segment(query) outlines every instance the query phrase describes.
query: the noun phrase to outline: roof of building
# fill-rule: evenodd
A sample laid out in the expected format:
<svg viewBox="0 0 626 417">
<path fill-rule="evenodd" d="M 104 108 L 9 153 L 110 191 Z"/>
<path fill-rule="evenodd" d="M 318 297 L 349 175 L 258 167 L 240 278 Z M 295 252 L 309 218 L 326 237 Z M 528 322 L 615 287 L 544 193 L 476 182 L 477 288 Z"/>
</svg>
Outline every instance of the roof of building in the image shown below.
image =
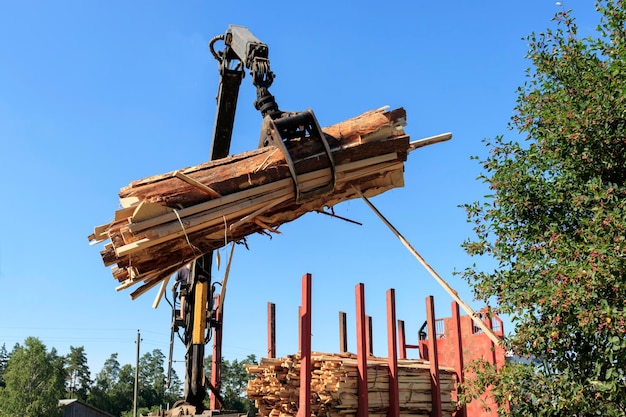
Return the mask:
<svg viewBox="0 0 626 417">
<path fill-rule="evenodd" d="M 73 403 L 77 403 L 83 406 L 91 409 L 105 416 L 116 417 L 111 414 L 92 406 L 84 402 L 77 399 L 62 399 L 58 401 L 58 406 L 61 407 L 65 407 Z"/>
</svg>

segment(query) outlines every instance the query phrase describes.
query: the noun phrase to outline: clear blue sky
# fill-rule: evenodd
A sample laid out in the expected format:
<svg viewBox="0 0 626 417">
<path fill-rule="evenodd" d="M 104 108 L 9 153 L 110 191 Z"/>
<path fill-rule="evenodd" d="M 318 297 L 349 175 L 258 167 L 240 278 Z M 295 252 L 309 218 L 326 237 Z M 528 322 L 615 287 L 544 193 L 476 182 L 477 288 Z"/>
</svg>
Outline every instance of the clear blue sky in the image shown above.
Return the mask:
<svg viewBox="0 0 626 417">
<path fill-rule="evenodd" d="M 157 349 L 168 352 L 170 313 L 167 303 L 153 311 L 154 290 L 132 302 L 126 292 L 114 292 L 116 283 L 98 255 L 102 246 L 89 247 L 87 237 L 95 226 L 109 221 L 118 205 L 117 192 L 130 181 L 203 162 L 208 158 L 218 82 L 217 65 L 207 49 L 208 41 L 232 24 L 244 25 L 269 46 L 272 69 L 277 75 L 272 91 L 282 109 L 296 111 L 312 107 L 323 127 L 380 106 L 405 107 L 408 117 L 407 133 L 414 139 L 452 131 L 453 141 L 412 152 L 406 166 L 405 186 L 377 197 L 372 200 L 423 256 L 477 310 L 469 286 L 451 274 L 472 263 L 459 246 L 472 230 L 460 205 L 481 198 L 487 191 L 476 179 L 480 167 L 469 156 L 487 154 L 481 139 L 507 133 L 507 124 L 527 67 L 525 35 L 546 29 L 559 8 L 553 0 L 509 1 L 344 1 L 291 2 L 139 1 L 0 1 L 0 199 L 0 281 L 3 297 L 0 307 L 0 339 L 9 349 L 33 335 L 65 355 L 71 346 L 85 346 L 92 372 L 99 371 L 105 359 L 117 351 L 121 363 L 134 363 L 136 330 L 142 329 L 142 351 Z M 405 320 L 410 342 L 425 318 L 424 298 L 435 295 L 438 316 L 448 316 L 451 299 L 361 200 L 354 200 L 335 207 L 338 214 L 364 223 L 361 227 L 311 213 L 281 228 L 282 234 L 271 239 L 256 234 L 248 239 L 249 249 L 236 247 L 225 308 L 224 356 L 228 359 L 240 359 L 251 353 L 266 357 L 266 302 L 276 302 L 278 354 L 283 356 L 297 351 L 297 309 L 303 273 L 313 273 L 313 350 L 328 352 L 338 351 L 337 311 L 349 313 L 350 350 L 354 351 L 355 285 L 365 283 L 367 312 L 374 317 L 375 354 L 386 356 L 385 290 L 396 288 L 398 318 Z M 261 119 L 252 106 L 255 91 L 248 76 L 242 84 L 232 148 L 233 154 L 256 148 Z M 598 21 L 591 0 L 563 1 L 565 7 L 574 9 L 582 33 L 590 33 Z M 176 342 L 175 360 L 184 359 L 183 344 Z"/>
</svg>

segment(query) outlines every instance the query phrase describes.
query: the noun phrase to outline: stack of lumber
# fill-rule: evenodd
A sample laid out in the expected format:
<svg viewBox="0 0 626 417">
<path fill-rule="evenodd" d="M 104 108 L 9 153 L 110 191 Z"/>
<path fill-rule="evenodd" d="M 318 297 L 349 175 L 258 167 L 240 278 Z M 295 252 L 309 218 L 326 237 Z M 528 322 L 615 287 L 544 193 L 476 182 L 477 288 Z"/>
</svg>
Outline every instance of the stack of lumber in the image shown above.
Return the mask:
<svg viewBox="0 0 626 417">
<path fill-rule="evenodd" d="M 311 405 L 312 415 L 319 417 L 356 417 L 358 402 L 357 383 L 358 379 L 357 360 L 354 355 L 343 355 L 315 353 L 312 357 Z M 296 417 L 299 403 L 300 361 L 296 354 L 285 358 L 273 359 L 263 358 L 259 365 L 246 365 L 247 372 L 254 376 L 248 381 L 247 394 L 249 399 L 254 401 L 262 417 Z M 432 406 L 429 364 L 423 361 L 413 360 L 399 360 L 398 365 L 399 397 L 400 411 L 401 415 L 414 417 L 429 416 Z M 369 417 L 386 417 L 389 404 L 389 371 L 386 359 L 371 357 L 368 361 L 368 395 Z M 455 389 L 456 377 L 452 369 L 440 369 L 440 380 L 443 415 L 452 415 L 456 408 L 452 400 L 452 393 Z"/>
<path fill-rule="evenodd" d="M 323 130 L 330 147 L 335 167 L 335 187 L 332 192 L 305 202 L 296 203 L 294 181 L 285 158 L 278 148 L 271 146 L 132 182 L 119 193 L 121 208 L 115 212 L 114 220 L 96 228 L 89 239 L 92 243 L 107 242 L 101 254 L 105 266 L 113 266 L 112 274 L 120 283 L 118 290 L 141 284 L 130 296 L 134 299 L 167 278 L 183 265 L 207 252 L 220 248 L 232 241 L 241 242 L 250 234 L 276 232 L 277 227 L 312 211 L 320 211 L 346 200 L 358 197 L 355 187 L 369 197 L 403 185 L 404 162 L 410 149 L 409 139 L 403 129 L 407 117 L 403 108 L 390 111 L 381 109 L 368 112 Z M 329 161 L 322 147 L 307 142 L 301 146 L 292 143 L 291 153 L 300 186 L 304 191 L 322 186 L 332 180 Z"/>
</svg>

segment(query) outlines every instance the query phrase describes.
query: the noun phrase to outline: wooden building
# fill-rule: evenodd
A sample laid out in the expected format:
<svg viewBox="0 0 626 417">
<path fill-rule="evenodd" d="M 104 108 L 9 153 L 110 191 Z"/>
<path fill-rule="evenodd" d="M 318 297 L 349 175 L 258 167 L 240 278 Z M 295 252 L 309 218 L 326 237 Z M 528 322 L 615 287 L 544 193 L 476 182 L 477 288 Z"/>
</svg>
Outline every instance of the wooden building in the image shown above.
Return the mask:
<svg viewBox="0 0 626 417">
<path fill-rule="evenodd" d="M 115 417 L 108 413 L 98 409 L 81 401 L 77 399 L 63 399 L 59 401 L 58 405 L 63 408 L 63 417 Z"/>
</svg>

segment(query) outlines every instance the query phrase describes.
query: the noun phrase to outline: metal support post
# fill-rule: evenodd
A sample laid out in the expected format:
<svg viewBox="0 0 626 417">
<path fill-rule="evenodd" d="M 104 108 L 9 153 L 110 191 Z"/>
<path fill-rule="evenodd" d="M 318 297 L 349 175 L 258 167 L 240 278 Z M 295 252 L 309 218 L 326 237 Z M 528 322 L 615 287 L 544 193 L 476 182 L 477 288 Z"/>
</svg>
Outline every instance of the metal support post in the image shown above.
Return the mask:
<svg viewBox="0 0 626 417">
<path fill-rule="evenodd" d="M 311 359 L 311 333 L 312 315 L 311 311 L 312 291 L 312 275 L 308 273 L 302 276 L 302 304 L 300 314 L 300 326 L 301 330 L 300 335 L 301 358 L 300 373 L 300 382 L 299 405 L 297 417 L 311 417 L 311 380 L 312 376 Z"/>
<path fill-rule="evenodd" d="M 457 302 L 453 301 L 451 304 L 452 314 L 453 337 L 455 342 L 455 368 L 457 376 L 457 384 L 461 384 L 464 382 L 464 371 L 463 348 L 459 306 Z M 466 417 L 466 407 L 464 406 L 456 412 L 455 417 Z M 457 395 L 458 393 L 458 385 L 457 386 Z"/>
<path fill-rule="evenodd" d="M 348 351 L 347 328 L 347 314 L 344 312 L 339 312 L 339 329 L 340 353 L 345 353 Z"/>
<path fill-rule="evenodd" d="M 397 320 L 398 329 L 399 346 L 400 346 L 399 352 L 399 356 L 401 360 L 407 359 L 407 350 L 405 332 L 405 328 L 404 321 L 402 320 Z"/>
<path fill-rule="evenodd" d="M 276 325 L 275 316 L 275 304 L 268 301 L 268 354 L 267 352 L 268 358 L 276 358 L 276 336 L 275 323 Z"/>
<path fill-rule="evenodd" d="M 428 349 L 430 366 L 431 380 L 431 386 L 432 408 L 431 417 L 442 417 L 441 398 L 441 391 L 439 375 L 438 355 L 434 304 L 434 296 L 430 296 L 426 298 L 426 303 L 428 330 Z"/>
<path fill-rule="evenodd" d="M 361 283 L 356 286 L 356 308 L 357 330 L 357 359 L 358 377 L 357 390 L 358 398 L 357 417 L 368 417 L 368 412 L 369 408 L 368 397 L 367 352 L 366 326 L 364 283 Z"/>
<path fill-rule="evenodd" d="M 390 288 L 387 292 L 387 320 L 388 342 L 388 356 L 389 378 L 389 406 L 387 416 L 390 417 L 400 417 L 399 400 L 398 367 L 397 358 L 397 344 L 396 329 L 395 325 L 396 321 L 395 290 Z"/>
<path fill-rule="evenodd" d="M 136 347 L 137 345 L 136 354 L 136 359 L 135 372 L 134 381 L 133 402 L 133 417 L 137 417 L 138 387 L 139 366 L 140 344 L 141 339 L 140 336 L 140 332 L 141 331 L 137 330 L 137 334 Z"/>
<path fill-rule="evenodd" d="M 485 308 L 485 312 L 483 318 L 489 330 L 493 332 L 493 325 L 491 316 L 491 312 L 488 306 Z M 495 349 L 496 346 L 493 341 L 490 341 L 491 353 L 491 361 L 493 365 L 497 368 L 497 361 Z"/>
<path fill-rule="evenodd" d="M 373 356 L 373 322 L 372 317 L 368 315 L 367 317 L 366 315 L 366 338 L 367 352 L 368 356 Z"/>
</svg>

